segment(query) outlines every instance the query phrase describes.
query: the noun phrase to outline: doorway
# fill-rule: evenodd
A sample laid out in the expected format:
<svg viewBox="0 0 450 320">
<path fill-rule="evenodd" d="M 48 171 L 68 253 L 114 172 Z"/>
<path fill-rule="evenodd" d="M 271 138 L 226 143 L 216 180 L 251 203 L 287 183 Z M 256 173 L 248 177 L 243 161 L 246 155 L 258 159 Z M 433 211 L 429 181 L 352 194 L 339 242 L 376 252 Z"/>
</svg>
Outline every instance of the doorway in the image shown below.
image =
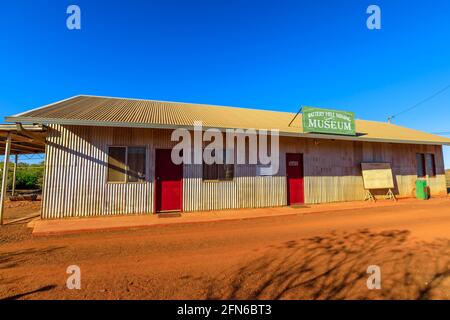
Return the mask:
<svg viewBox="0 0 450 320">
<path fill-rule="evenodd" d="M 304 181 L 303 158 L 303 154 L 286 153 L 286 167 L 287 189 L 287 204 L 290 205 L 300 204 L 304 204 Z"/>
<path fill-rule="evenodd" d="M 156 212 L 161 212 L 182 211 L 183 177 L 183 164 L 178 165 L 174 164 L 171 159 L 171 149 L 157 149 L 155 157 L 155 208 Z"/>
</svg>

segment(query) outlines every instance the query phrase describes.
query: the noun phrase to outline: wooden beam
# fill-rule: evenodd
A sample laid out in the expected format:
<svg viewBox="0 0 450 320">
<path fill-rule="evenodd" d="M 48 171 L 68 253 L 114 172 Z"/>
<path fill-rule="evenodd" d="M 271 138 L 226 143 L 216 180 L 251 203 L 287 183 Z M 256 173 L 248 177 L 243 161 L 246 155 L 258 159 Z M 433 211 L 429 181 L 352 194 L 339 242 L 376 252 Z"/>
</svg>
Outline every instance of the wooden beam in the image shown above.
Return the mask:
<svg viewBox="0 0 450 320">
<path fill-rule="evenodd" d="M 4 162 L 4 167 L 2 176 L 2 180 L 0 198 L 0 225 L 3 225 L 4 207 L 4 203 L 6 198 L 7 184 L 8 165 L 11 147 L 11 134 L 8 134 L 6 141 L 5 155 Z"/>
<path fill-rule="evenodd" d="M 45 132 L 47 131 L 47 127 L 43 125 L 36 125 L 26 124 L 22 124 L 23 129 L 28 130 L 26 131 L 41 132 Z M 17 126 L 15 123 L 12 123 L 8 124 L 0 124 L 0 131 L 6 131 L 13 132 L 17 131 Z"/>
<path fill-rule="evenodd" d="M 12 132 L 12 141 L 15 142 L 13 141 L 27 142 L 31 143 L 34 142 L 34 139 L 28 138 L 29 137 L 24 137 L 14 132 L 13 134 Z"/>
<path fill-rule="evenodd" d="M 14 133 L 11 133 L 11 137 L 13 145 L 16 143 L 26 143 L 30 144 L 30 147 L 35 147 L 33 146 L 40 147 L 45 147 L 45 143 L 40 141 L 36 141 L 32 139 L 20 136 Z M 4 145 L 4 141 L 1 141 L 0 139 L 0 143 L 3 143 Z"/>
<path fill-rule="evenodd" d="M 34 141 L 34 139 L 27 137 L 22 136 L 18 134 L 14 131 L 8 131 L 10 132 L 4 131 L 0 131 L 0 137 L 6 139 L 7 134 L 10 133 L 12 136 L 12 141 L 15 141 L 32 142 Z"/>
<path fill-rule="evenodd" d="M 37 141 L 45 142 L 45 138 L 35 133 L 27 131 L 23 127 L 21 123 L 16 123 L 17 128 L 17 132 L 21 135 Z"/>
<path fill-rule="evenodd" d="M 33 149 L 40 150 L 45 148 L 45 146 L 44 144 L 28 143 L 20 142 L 16 142 L 12 141 L 12 146 L 20 147 L 24 147 L 29 149 Z"/>
<path fill-rule="evenodd" d="M 20 150 L 23 152 L 29 151 L 36 152 L 42 151 L 43 154 L 45 150 L 45 146 L 31 146 L 23 145 L 15 143 L 16 144 L 13 144 L 11 148 L 15 150 Z M 6 144 L 6 143 L 0 141 L 0 148 L 4 148 Z"/>
<path fill-rule="evenodd" d="M 38 154 L 42 154 L 45 152 L 37 151 L 29 151 L 17 149 L 15 149 L 11 147 L 10 153 L 14 154 L 23 155 L 27 155 L 25 154 L 31 155 Z M 3 154 L 5 152 L 5 148 L 0 148 L 0 154 Z M 0 171 L 1 173 L 1 168 Z"/>
</svg>

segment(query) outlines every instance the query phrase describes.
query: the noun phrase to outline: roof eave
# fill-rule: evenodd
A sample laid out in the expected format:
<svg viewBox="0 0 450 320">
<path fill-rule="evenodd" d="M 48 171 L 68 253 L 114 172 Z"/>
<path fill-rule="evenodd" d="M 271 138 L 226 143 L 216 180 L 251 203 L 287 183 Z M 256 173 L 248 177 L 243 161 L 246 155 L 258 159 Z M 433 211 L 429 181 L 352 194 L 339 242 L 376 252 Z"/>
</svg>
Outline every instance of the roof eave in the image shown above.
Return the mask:
<svg viewBox="0 0 450 320">
<path fill-rule="evenodd" d="M 4 118 L 6 122 L 15 122 L 33 124 L 40 124 L 44 125 L 53 124 L 63 125 L 86 126 L 113 127 L 145 128 L 152 129 L 172 129 L 183 128 L 194 129 L 193 124 L 192 126 L 169 124 L 156 124 L 127 122 L 118 122 L 83 120 L 59 119 L 9 116 Z M 413 140 L 371 138 L 360 136 L 351 136 L 335 135 L 311 133 L 291 132 L 279 131 L 280 136 L 318 139 L 351 141 L 372 142 L 407 144 L 438 145 L 445 145 L 450 146 L 450 138 L 448 142 L 441 141 Z M 212 128 L 224 131 L 228 129 L 239 129 L 237 128 L 222 128 L 203 126 L 204 130 Z M 246 128 L 239 128 L 245 130 Z"/>
</svg>

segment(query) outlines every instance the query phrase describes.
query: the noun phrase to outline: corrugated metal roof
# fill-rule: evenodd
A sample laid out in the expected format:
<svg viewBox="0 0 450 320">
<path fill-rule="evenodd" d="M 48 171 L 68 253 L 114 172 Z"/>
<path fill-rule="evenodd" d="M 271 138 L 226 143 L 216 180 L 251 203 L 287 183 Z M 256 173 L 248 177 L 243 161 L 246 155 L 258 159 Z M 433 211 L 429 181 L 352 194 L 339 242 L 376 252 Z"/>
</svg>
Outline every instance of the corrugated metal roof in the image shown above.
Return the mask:
<svg viewBox="0 0 450 320">
<path fill-rule="evenodd" d="M 295 116 L 294 113 L 238 108 L 198 104 L 132 99 L 91 96 L 82 95 L 74 97 L 17 115 L 6 117 L 6 121 L 13 122 L 51 124 L 62 124 L 104 126 L 133 127 L 163 128 L 192 127 L 195 121 L 202 121 L 204 128 L 278 129 L 282 135 L 348 140 L 394 142 L 398 143 L 445 144 L 450 145 L 450 139 L 420 131 L 386 123 L 360 120 L 356 120 L 357 137 L 345 136 L 303 133 L 301 122 L 301 115 L 297 116 L 290 127 L 289 124 Z"/>
</svg>

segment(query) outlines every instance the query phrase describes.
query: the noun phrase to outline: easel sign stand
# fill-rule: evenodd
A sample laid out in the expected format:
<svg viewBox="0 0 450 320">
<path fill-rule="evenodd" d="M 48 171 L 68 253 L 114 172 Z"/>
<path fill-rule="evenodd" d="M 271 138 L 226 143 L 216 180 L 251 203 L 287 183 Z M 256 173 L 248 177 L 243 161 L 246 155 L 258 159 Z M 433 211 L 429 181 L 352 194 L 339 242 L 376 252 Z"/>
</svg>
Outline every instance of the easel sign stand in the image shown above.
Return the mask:
<svg viewBox="0 0 450 320">
<path fill-rule="evenodd" d="M 394 183 L 392 171 L 390 163 L 361 163 L 363 180 L 364 184 L 365 191 L 365 201 L 377 201 L 371 190 L 378 190 L 387 189 L 388 191 L 385 197 L 385 199 L 396 201 L 398 201 L 393 191 L 394 187 Z"/>
<path fill-rule="evenodd" d="M 364 201 L 371 201 L 376 202 L 376 199 L 370 190 L 366 190 L 365 197 Z M 388 189 L 388 192 L 385 197 L 386 200 L 390 200 L 397 201 L 397 199 L 395 195 L 392 190 L 393 189 Z"/>
<path fill-rule="evenodd" d="M 386 196 L 386 199 L 390 200 L 397 201 L 397 199 L 395 195 L 392 190 L 393 189 L 389 189 L 389 190 Z"/>
<path fill-rule="evenodd" d="M 373 195 L 370 190 L 366 190 L 365 198 L 364 201 L 371 201 L 376 202 L 376 200 L 374 196 Z"/>
</svg>

